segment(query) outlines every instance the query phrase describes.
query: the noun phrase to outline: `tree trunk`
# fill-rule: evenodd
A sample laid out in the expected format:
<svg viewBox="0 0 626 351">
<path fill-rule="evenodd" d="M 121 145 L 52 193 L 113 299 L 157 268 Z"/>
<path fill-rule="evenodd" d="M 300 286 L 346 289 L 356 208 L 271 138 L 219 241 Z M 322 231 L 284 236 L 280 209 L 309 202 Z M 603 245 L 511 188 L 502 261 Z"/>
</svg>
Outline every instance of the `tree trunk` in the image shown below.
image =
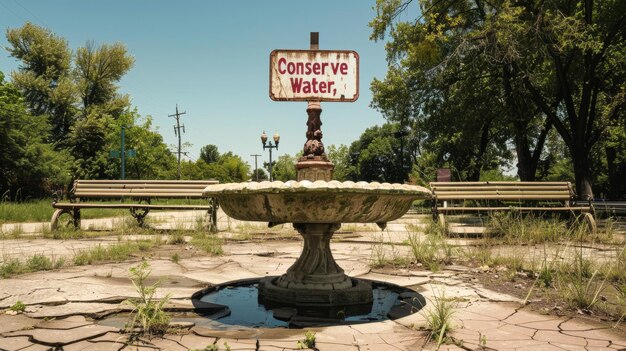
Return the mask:
<svg viewBox="0 0 626 351">
<path fill-rule="evenodd" d="M 576 186 L 576 192 L 578 200 L 588 201 L 593 199 L 592 180 L 589 160 L 588 159 L 588 150 L 585 150 L 584 146 L 579 144 L 574 144 L 574 147 L 570 150 L 572 157 L 574 169 Z"/>
<path fill-rule="evenodd" d="M 518 161 L 517 166 L 518 171 L 518 175 L 521 181 L 534 181 L 537 166 L 537 162 L 533 162 L 533 159 L 531 154 L 527 136 L 523 133 L 522 129 L 515 125 L 515 147 Z"/>
<path fill-rule="evenodd" d="M 480 176 L 484 161 L 484 155 L 486 152 L 489 144 L 490 138 L 489 130 L 490 132 L 491 121 L 486 121 L 483 125 L 481 129 L 481 135 L 478 152 L 476 156 L 476 163 L 474 167 L 468 172 L 468 181 L 480 181 Z"/>
</svg>

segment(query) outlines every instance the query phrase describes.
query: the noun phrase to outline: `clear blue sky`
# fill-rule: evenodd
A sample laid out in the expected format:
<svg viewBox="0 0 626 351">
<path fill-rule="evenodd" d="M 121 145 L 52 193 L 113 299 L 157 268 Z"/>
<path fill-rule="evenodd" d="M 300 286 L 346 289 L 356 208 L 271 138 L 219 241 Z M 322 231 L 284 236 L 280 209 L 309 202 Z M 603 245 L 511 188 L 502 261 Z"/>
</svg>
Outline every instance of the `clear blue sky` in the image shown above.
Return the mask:
<svg viewBox="0 0 626 351">
<path fill-rule="evenodd" d="M 91 40 L 97 44 L 123 42 L 135 60 L 135 67 L 121 80 L 119 92 L 131 95 L 133 103 L 142 115 L 151 115 L 166 143 L 172 145 L 177 142 L 173 128 L 174 119 L 166 116 L 175 112 L 175 105 L 188 113 L 181 118 L 187 130 L 182 139 L 193 144 L 189 151 L 192 160 L 196 159 L 203 144 L 216 144 L 220 152 L 233 151 L 253 166 L 252 154 L 262 154 L 267 161 L 267 152 L 261 149 L 260 134 L 265 129 L 270 136 L 277 130 L 281 136 L 278 154 L 296 154 L 305 143 L 306 121 L 306 102 L 274 102 L 268 98 L 269 54 L 274 49 L 309 49 L 309 32 L 320 31 L 320 49 L 355 50 L 360 54 L 360 97 L 355 103 L 324 103 L 322 117 L 325 144 L 350 144 L 368 127 L 386 122 L 380 113 L 370 108 L 371 96 L 369 85 L 374 77 L 383 78 L 386 71 L 384 43 L 370 41 L 369 21 L 375 16 L 374 1 L 355 0 L 341 1 L 158 1 L 1 0 L 0 5 L 0 22 L 3 32 L 0 45 L 7 46 L 6 29 L 21 26 L 26 20 L 40 25 L 67 39 L 73 49 Z M 0 70 L 7 74 L 17 68 L 17 62 L 3 50 L 0 56 Z"/>
</svg>

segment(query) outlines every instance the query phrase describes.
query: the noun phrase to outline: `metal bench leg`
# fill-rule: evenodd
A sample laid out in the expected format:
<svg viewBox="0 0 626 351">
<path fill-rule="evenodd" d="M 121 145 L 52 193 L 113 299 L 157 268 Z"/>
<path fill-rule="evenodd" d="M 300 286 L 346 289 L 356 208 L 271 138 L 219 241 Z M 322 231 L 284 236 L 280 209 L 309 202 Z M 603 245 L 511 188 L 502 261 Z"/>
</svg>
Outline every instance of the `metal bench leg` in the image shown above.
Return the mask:
<svg viewBox="0 0 626 351">
<path fill-rule="evenodd" d="M 72 217 L 71 220 L 63 224 L 63 226 L 67 226 L 71 223 L 76 231 L 77 230 L 80 229 L 80 224 L 81 220 L 80 215 L 80 209 L 56 209 L 52 215 L 50 227 L 51 231 L 55 231 L 59 229 L 59 222 L 63 214 L 67 214 Z"/>
<path fill-rule="evenodd" d="M 75 230 L 79 230 L 81 225 L 81 214 L 80 209 L 75 209 L 71 212 L 73 212 L 72 218 L 73 216 L 73 222 L 74 228 Z"/>
<path fill-rule="evenodd" d="M 591 234 L 596 234 L 597 232 L 597 225 L 594 217 L 592 213 L 587 212 L 587 213 L 582 214 L 584 215 L 584 219 L 587 223 L 589 227 L 589 230 Z"/>
<path fill-rule="evenodd" d="M 130 208 L 131 215 L 137 220 L 139 227 L 143 227 L 144 225 L 145 218 L 151 209 L 147 208 L 138 209 L 134 208 Z"/>
<path fill-rule="evenodd" d="M 60 209 L 56 209 L 52 215 L 50 227 L 51 227 L 51 231 L 55 231 L 58 229 L 58 225 L 59 217 L 67 210 Z"/>
</svg>

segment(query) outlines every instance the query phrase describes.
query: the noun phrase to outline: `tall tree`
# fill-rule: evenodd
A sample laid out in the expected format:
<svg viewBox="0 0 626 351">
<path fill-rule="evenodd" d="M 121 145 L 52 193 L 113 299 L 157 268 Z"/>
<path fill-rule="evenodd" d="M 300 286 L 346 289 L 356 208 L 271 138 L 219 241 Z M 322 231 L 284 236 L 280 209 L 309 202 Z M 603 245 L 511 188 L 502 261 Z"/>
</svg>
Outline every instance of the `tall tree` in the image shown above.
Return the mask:
<svg viewBox="0 0 626 351">
<path fill-rule="evenodd" d="M 31 113 L 48 117 L 51 127 L 50 139 L 58 149 L 68 151 L 73 156 L 72 171 L 73 178 L 94 179 L 119 177 L 119 160 L 109 157 L 110 150 L 119 150 L 120 132 L 123 125 L 127 132 L 127 147 L 137 149 L 138 159 L 129 159 L 129 176 L 150 178 L 166 176 L 171 156 L 161 137 L 151 129 L 151 122 L 148 118 L 142 123 L 138 114 L 132 110 L 129 97 L 118 92 L 118 83 L 134 64 L 134 60 L 122 43 L 95 45 L 91 42 L 77 49 L 75 55 L 69 50 L 67 42 L 50 31 L 27 22 L 23 27 L 7 30 L 7 38 L 11 46 L 6 49 L 21 62 L 19 70 L 13 73 L 13 80 L 24 96 Z M 153 153 L 163 154 L 158 156 Z"/>
<path fill-rule="evenodd" d="M 220 156 L 217 146 L 210 144 L 209 144 L 202 147 L 201 148 L 199 157 L 208 164 L 216 162 L 219 160 Z"/>
<path fill-rule="evenodd" d="M 72 53 L 68 46 L 67 41 L 48 30 L 28 22 L 19 28 L 8 29 L 6 35 L 8 41 L 11 46 L 6 48 L 12 56 L 21 61 L 20 68 L 12 73 L 12 79 L 16 87 L 23 93 L 26 102 L 33 114 L 47 116 L 51 126 L 51 141 L 62 145 L 75 121 L 76 105 L 78 95 L 71 73 L 71 63 Z"/>
<path fill-rule="evenodd" d="M 120 43 L 108 44 L 103 44 L 98 47 L 92 42 L 87 42 L 86 46 L 77 48 L 75 57 L 76 73 L 76 81 L 82 102 L 83 111 L 88 112 L 92 106 L 106 107 L 106 112 L 117 118 L 130 105 L 127 97 L 117 93 L 118 88 L 116 84 L 132 67 L 134 63 L 134 59 L 127 53 L 124 45 Z"/>
</svg>

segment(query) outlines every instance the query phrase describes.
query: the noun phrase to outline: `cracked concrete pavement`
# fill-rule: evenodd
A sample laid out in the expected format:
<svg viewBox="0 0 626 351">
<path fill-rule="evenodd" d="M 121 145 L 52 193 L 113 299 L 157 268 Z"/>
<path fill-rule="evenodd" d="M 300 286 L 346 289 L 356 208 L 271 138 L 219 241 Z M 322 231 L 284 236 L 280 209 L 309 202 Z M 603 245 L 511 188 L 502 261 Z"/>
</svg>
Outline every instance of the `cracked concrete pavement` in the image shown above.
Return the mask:
<svg viewBox="0 0 626 351">
<path fill-rule="evenodd" d="M 224 255 L 216 257 L 200 255 L 181 259 L 175 264 L 167 257 L 148 258 L 152 271 L 151 279 L 163 281 L 159 295 L 171 294 L 170 307 L 174 307 L 183 317 L 173 317 L 182 324 L 182 332 L 158 337 L 131 338 L 112 323 L 106 323 L 107 317 L 130 309 L 123 301 L 138 295 L 128 277 L 128 269 L 141 261 L 139 257 L 128 262 L 66 267 L 60 270 L 26 274 L 0 280 L 0 310 L 5 310 L 20 300 L 27 306 L 23 314 L 0 314 L 0 350 L 177 350 L 202 349 L 214 343 L 221 350 L 254 350 L 281 351 L 298 349 L 297 342 L 304 339 L 304 329 L 270 329 L 220 326 L 218 322 L 194 316 L 190 295 L 210 285 L 241 279 L 282 274 L 298 258 L 302 243 L 294 236 L 290 239 L 229 242 L 224 245 Z M 376 237 L 382 234 L 372 225 L 344 225 L 359 233 L 339 234 L 331 246 L 334 257 L 348 275 L 393 283 L 417 291 L 427 299 L 426 311 L 432 307 L 432 302 L 443 294 L 456 300 L 451 337 L 454 343 L 440 346 L 442 350 L 626 350 L 626 336 L 606 325 L 580 318 L 560 317 L 533 312 L 516 297 L 488 290 L 469 278 L 471 270 L 461 266 L 450 266 L 437 273 L 421 270 L 399 269 L 373 269 L 369 266 Z M 372 323 L 311 328 L 316 334 L 315 347 L 321 351 L 342 350 L 415 350 L 436 348 L 422 328 L 425 324 L 424 312 L 420 312 L 398 319 Z M 2 254 L 23 257 L 37 253 L 71 256 L 77 249 L 118 241 L 114 236 L 76 240 L 28 239 L 1 240 Z M 387 231 L 382 233 L 386 240 L 400 242 L 407 237 L 406 224 L 419 225 L 420 217 L 408 216 L 390 224 Z M 220 216 L 221 235 L 228 236 L 239 226 L 245 226 L 247 231 L 263 231 L 264 223 L 241 223 Z M 180 217 L 176 214 L 165 213 L 156 223 L 163 227 L 174 227 L 194 216 Z M 403 254 L 407 247 L 395 246 L 391 254 Z M 90 224 L 107 226 L 107 219 Z"/>
</svg>

